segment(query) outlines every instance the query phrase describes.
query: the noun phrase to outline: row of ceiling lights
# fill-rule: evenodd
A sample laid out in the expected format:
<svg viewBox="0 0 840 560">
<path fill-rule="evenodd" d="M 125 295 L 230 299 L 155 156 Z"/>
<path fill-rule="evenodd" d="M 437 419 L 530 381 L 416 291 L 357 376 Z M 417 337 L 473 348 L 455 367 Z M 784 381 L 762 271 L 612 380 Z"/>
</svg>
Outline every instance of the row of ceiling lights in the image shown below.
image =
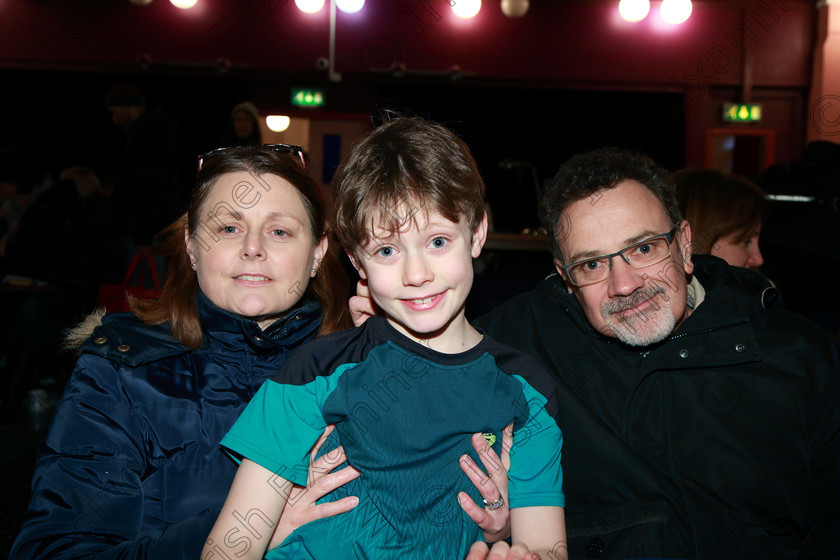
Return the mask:
<svg viewBox="0 0 840 560">
<path fill-rule="evenodd" d="M 481 0 L 459 0 L 450 4 L 456 16 L 464 18 L 471 18 L 478 14 L 481 8 Z M 530 0 L 501 0 L 501 10 L 507 16 L 513 18 L 522 17 L 529 9 Z M 365 5 L 365 0 L 335 0 L 336 7 L 344 13 L 357 13 Z M 325 0 L 295 0 L 296 6 L 305 13 L 317 13 L 325 6 Z M 170 0 L 171 4 L 181 9 L 189 9 L 195 6 L 198 0 Z M 153 0 L 130 0 L 131 3 L 138 5 L 149 5 Z"/>
<path fill-rule="evenodd" d="M 680 24 L 688 19 L 692 11 L 692 5 L 691 0 L 662 0 L 660 8 L 660 13 L 664 21 L 671 24 Z M 637 22 L 646 18 L 650 10 L 650 0 L 620 0 L 618 8 L 622 18 L 630 22 Z M 461 18 L 471 18 L 477 15 L 481 8 L 481 0 L 459 0 L 451 4 L 453 12 Z M 529 9 L 530 0 L 501 0 L 501 9 L 506 16 L 514 18 L 522 17 Z M 344 13 L 357 13 L 365 5 L 365 0 L 335 0 L 336 7 Z M 305 13 L 317 13 L 325 6 L 325 0 L 295 0 L 296 6 Z M 192 8 L 198 0 L 169 0 L 173 5 L 182 9 Z M 148 5 L 153 0 L 130 0 L 133 4 Z"/>
<path fill-rule="evenodd" d="M 471 18 L 477 15 L 481 8 L 481 0 L 459 0 L 456 2 L 452 2 L 451 7 L 454 14 L 462 18 Z M 506 16 L 514 18 L 523 16 L 529 9 L 530 0 L 501 0 L 501 10 Z M 324 6 L 326 0 L 295 0 L 295 3 L 300 10 L 309 13 L 315 13 L 321 10 Z M 335 0 L 337 8 L 346 13 L 354 13 L 360 10 L 364 6 L 365 0 Z"/>
<path fill-rule="evenodd" d="M 662 0 L 660 7 L 660 15 L 665 22 L 676 25 L 685 22 L 691 14 L 692 10 L 692 5 L 691 0 Z M 619 12 L 622 18 L 630 22 L 637 22 L 646 18 L 650 10 L 650 0 L 621 0 L 619 3 Z"/>
</svg>

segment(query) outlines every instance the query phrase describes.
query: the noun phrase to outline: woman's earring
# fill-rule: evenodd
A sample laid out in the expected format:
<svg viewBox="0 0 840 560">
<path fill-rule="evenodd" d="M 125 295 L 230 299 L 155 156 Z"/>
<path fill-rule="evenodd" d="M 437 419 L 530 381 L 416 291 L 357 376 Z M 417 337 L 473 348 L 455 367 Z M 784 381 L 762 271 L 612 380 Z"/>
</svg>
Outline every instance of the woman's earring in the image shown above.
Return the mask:
<svg viewBox="0 0 840 560">
<path fill-rule="evenodd" d="M 193 270 L 195 270 L 197 265 L 197 261 L 195 260 L 191 260 L 190 263 Z"/>
</svg>

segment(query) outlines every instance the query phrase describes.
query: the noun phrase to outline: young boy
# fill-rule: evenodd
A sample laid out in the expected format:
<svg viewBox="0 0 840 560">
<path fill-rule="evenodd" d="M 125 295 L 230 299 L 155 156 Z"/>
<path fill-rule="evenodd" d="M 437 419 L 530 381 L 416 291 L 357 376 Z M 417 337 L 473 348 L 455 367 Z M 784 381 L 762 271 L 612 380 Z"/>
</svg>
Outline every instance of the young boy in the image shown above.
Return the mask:
<svg viewBox="0 0 840 560">
<path fill-rule="evenodd" d="M 202 554 L 202 559 L 262 557 L 289 493 L 289 481 L 305 486 L 309 452 L 326 425 L 334 423 L 348 460 L 362 475 L 330 495 L 330 500 L 353 494 L 360 502 L 352 511 L 306 524 L 280 543 L 272 541 L 266 558 L 442 558 L 464 558 L 471 544 L 480 537 L 480 529 L 459 507 L 454 489 L 472 487 L 458 462 L 466 454 L 477 457 L 471 443 L 472 433 L 484 432 L 488 442 L 498 450 L 505 425 L 515 425 L 508 484 L 512 539 L 542 553 L 543 560 L 567 557 L 560 452 L 562 436 L 555 420 L 557 409 L 552 378 L 531 358 L 485 337 L 465 320 L 465 302 L 473 280 L 472 259 L 479 256 L 487 234 L 483 183 L 467 146 L 445 127 L 417 118 L 396 118 L 382 125 L 357 144 L 334 178 L 337 235 L 384 316 L 373 317 L 360 327 L 316 340 L 297 352 L 274 379 L 265 383 L 221 444 L 243 459 L 230 493 Z M 500 506 L 504 496 L 485 503 L 489 509 Z M 481 494 L 472 488 L 469 495 L 478 503 Z"/>
</svg>

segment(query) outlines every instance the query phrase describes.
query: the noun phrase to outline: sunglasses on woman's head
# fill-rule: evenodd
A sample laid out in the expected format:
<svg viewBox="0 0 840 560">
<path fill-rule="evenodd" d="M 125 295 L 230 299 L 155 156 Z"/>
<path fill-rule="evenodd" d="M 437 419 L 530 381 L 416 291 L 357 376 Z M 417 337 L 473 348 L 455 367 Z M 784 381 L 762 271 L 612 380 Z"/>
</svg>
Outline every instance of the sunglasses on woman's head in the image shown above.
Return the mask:
<svg viewBox="0 0 840 560">
<path fill-rule="evenodd" d="M 258 147 L 261 149 L 281 153 L 291 153 L 297 155 L 301 163 L 305 168 L 305 162 L 303 154 L 303 148 L 295 145 L 279 144 L 265 144 Z M 198 162 L 197 171 L 201 171 L 205 161 L 209 158 L 235 153 L 249 148 L 245 146 L 233 146 L 229 147 L 215 149 L 198 156 Z"/>
</svg>

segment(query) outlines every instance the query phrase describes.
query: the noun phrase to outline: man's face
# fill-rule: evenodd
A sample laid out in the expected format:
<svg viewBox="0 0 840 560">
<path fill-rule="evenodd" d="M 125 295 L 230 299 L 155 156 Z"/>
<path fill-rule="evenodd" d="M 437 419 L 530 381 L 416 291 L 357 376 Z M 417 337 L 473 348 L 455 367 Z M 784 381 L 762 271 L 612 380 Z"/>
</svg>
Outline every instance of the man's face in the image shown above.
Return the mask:
<svg viewBox="0 0 840 560">
<path fill-rule="evenodd" d="M 627 344 L 638 346 L 650 345 L 667 337 L 690 313 L 686 305 L 686 275 L 694 270 L 690 258 L 690 230 L 686 221 L 677 230 L 670 247 L 671 257 L 647 268 L 633 268 L 619 256 L 613 257 L 611 271 L 606 280 L 585 286 L 572 288 L 591 325 L 604 335 L 617 338 Z M 592 196 L 572 203 L 564 210 L 568 230 L 558 242 L 566 264 L 615 252 L 644 239 L 670 231 L 673 226 L 663 206 L 652 192 L 639 182 L 627 180 L 613 188 L 599 191 Z M 559 261 L 556 268 L 563 275 Z"/>
</svg>

